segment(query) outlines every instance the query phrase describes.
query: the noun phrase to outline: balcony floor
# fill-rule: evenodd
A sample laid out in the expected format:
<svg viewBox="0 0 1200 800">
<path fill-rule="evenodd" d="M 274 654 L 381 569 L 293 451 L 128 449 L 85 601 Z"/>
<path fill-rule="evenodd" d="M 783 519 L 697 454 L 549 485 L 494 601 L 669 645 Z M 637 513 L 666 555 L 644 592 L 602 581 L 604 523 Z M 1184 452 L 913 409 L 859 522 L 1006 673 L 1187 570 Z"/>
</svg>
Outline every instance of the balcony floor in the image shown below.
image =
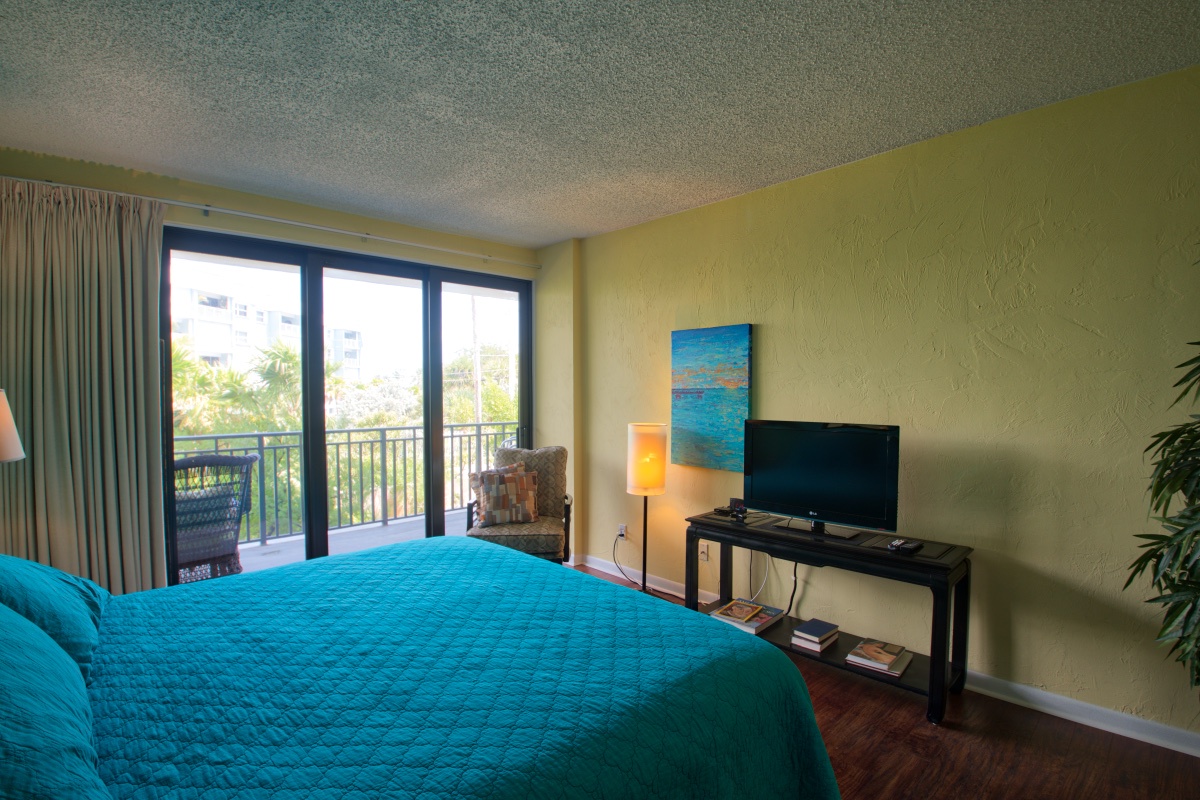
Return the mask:
<svg viewBox="0 0 1200 800">
<path fill-rule="evenodd" d="M 400 520 L 394 520 L 385 525 L 376 523 L 329 532 L 330 554 L 347 553 L 387 544 L 424 537 L 424 515 Z M 305 543 L 303 535 L 269 540 L 266 545 L 254 542 L 239 545 L 239 556 L 243 572 L 252 572 L 305 560 Z M 446 530 L 448 535 L 464 535 L 466 526 L 466 512 L 464 508 L 446 513 Z"/>
</svg>

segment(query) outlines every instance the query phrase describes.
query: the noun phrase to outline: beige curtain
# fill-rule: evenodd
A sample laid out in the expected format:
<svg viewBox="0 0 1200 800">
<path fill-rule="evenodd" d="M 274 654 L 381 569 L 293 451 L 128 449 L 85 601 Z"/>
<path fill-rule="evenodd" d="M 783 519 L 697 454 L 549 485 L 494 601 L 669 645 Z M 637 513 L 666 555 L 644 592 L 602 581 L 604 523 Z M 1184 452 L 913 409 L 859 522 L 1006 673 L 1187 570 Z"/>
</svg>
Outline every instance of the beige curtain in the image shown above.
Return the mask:
<svg viewBox="0 0 1200 800">
<path fill-rule="evenodd" d="M 91 579 L 118 594 L 166 584 L 162 497 L 159 334 L 160 263 L 164 206 L 160 203 L 94 191 L 59 188 L 0 178 L 0 387 L 6 390 L 27 456 L 23 461 L 0 464 L 0 552 L 36 560 Z"/>
</svg>

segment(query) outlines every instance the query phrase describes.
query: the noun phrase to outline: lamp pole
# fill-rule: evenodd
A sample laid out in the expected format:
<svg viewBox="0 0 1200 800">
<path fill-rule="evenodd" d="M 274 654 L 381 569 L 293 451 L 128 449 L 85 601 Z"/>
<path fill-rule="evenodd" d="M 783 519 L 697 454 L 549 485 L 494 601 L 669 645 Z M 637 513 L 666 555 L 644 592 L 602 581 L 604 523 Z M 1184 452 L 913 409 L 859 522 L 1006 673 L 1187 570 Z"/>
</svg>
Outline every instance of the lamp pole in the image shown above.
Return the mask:
<svg viewBox="0 0 1200 800">
<path fill-rule="evenodd" d="M 647 582 L 648 571 L 647 566 L 648 540 L 648 496 L 643 494 L 643 508 L 642 567 L 642 583 L 641 590 L 645 593 L 649 593 Z"/>
</svg>

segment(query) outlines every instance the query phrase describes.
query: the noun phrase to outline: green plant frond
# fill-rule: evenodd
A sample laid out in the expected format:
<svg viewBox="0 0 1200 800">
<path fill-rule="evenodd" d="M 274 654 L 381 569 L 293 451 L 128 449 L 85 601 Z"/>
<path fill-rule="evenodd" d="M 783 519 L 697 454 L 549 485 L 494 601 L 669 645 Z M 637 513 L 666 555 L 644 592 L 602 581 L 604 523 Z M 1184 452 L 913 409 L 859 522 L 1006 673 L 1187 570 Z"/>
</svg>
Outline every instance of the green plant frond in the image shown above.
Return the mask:
<svg viewBox="0 0 1200 800">
<path fill-rule="evenodd" d="M 1122 590 L 1127 590 L 1134 581 L 1144 570 L 1148 564 L 1148 560 L 1146 563 L 1140 563 L 1144 560 L 1141 557 L 1131 564 L 1129 568 L 1130 572 L 1124 585 L 1123 584 Z"/>
<path fill-rule="evenodd" d="M 1185 606 L 1200 600 L 1200 585 L 1194 581 L 1184 580 L 1180 581 L 1169 581 L 1164 587 L 1163 593 L 1146 601 L 1148 603 L 1165 604 L 1179 604 Z"/>
<path fill-rule="evenodd" d="M 1172 538 L 1177 538 L 1181 540 L 1185 540 L 1194 541 L 1200 533 L 1200 520 L 1190 519 L 1185 518 L 1179 522 L 1172 522 L 1170 529 L 1175 531 Z"/>
<path fill-rule="evenodd" d="M 1157 586 L 1164 585 L 1164 578 L 1168 578 L 1175 572 L 1172 568 L 1177 548 L 1168 546 L 1162 550 L 1155 562 L 1155 568 L 1153 574 L 1153 583 Z"/>
<path fill-rule="evenodd" d="M 1159 587 L 1164 576 L 1170 575 L 1177 570 L 1171 570 L 1172 558 L 1170 552 L 1172 546 L 1178 544 L 1177 537 L 1161 534 L 1139 534 L 1135 537 L 1148 540 L 1138 546 L 1144 551 L 1129 565 L 1130 573 L 1125 585 L 1125 589 L 1141 574 L 1153 565 L 1153 584 Z"/>
<path fill-rule="evenodd" d="M 1176 382 L 1175 387 L 1183 387 L 1181 393 L 1171 405 L 1177 404 L 1191 393 L 1194 401 L 1200 398 L 1200 354 L 1176 366 L 1177 369 L 1190 368 L 1180 380 Z M 1200 342 L 1191 342 L 1190 346 L 1200 346 Z"/>
<path fill-rule="evenodd" d="M 1195 631 L 1199 632 L 1192 636 L 1200 636 L 1200 603 L 1193 603 L 1183 619 L 1182 626 L 1184 630 Z"/>
<path fill-rule="evenodd" d="M 1191 423 L 1185 423 L 1159 435 L 1151 447 L 1155 459 L 1149 486 L 1151 512 L 1167 513 L 1170 504 L 1177 494 L 1182 494 L 1189 504 L 1200 495 L 1200 419 Z"/>
</svg>

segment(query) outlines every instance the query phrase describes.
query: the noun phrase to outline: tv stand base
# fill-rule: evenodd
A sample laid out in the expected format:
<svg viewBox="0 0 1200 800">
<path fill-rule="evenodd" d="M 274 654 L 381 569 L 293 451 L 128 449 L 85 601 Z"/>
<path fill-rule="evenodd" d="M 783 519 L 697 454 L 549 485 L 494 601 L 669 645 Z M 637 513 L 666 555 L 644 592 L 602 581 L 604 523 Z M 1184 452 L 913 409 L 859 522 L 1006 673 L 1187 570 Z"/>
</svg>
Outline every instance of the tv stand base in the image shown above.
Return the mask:
<svg viewBox="0 0 1200 800">
<path fill-rule="evenodd" d="M 928 699 L 926 717 L 931 723 L 941 723 L 945 713 L 949 694 L 963 691 L 967 669 L 967 649 L 970 591 L 970 547 L 925 541 L 922 551 L 909 555 L 887 551 L 888 536 L 858 531 L 853 542 L 794 529 L 790 535 L 781 534 L 768 520 L 756 525 L 734 523 L 713 514 L 688 518 L 685 553 L 685 607 L 698 610 L 699 544 L 701 540 L 719 543 L 720 603 L 729 602 L 733 583 L 732 549 L 740 547 L 768 554 L 773 557 L 819 567 L 829 567 L 926 587 L 931 591 L 933 603 L 929 655 L 914 652 L 912 663 L 898 679 L 845 663 L 845 656 L 862 638 L 843 630 L 837 642 L 821 654 L 790 646 L 791 628 L 801 620 L 788 618 L 765 630 L 761 636 L 785 651 L 926 695 Z"/>
<path fill-rule="evenodd" d="M 783 518 L 776 522 L 771 527 L 780 530 L 828 536 L 841 539 L 853 539 L 863 531 L 849 528 L 828 528 L 824 522 L 816 521 L 809 521 L 796 518 Z"/>
</svg>

